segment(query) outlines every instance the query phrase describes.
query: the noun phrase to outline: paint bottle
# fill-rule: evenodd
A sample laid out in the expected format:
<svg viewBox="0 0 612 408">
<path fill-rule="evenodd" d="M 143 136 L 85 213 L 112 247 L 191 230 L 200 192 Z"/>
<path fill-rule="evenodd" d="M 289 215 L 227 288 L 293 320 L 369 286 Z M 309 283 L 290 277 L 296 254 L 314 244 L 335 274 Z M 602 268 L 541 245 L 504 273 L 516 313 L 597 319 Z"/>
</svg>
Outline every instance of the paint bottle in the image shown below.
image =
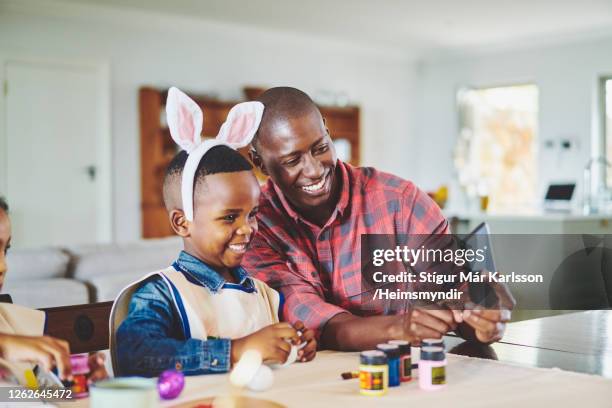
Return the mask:
<svg viewBox="0 0 612 408">
<path fill-rule="evenodd" d="M 411 346 L 409 342 L 405 340 L 392 340 L 388 343 L 399 347 L 400 355 L 400 378 L 401 382 L 408 382 L 412 380 L 412 367 L 411 350 Z"/>
<path fill-rule="evenodd" d="M 377 349 L 385 353 L 387 357 L 388 361 L 389 373 L 389 379 L 388 383 L 390 387 L 400 386 L 400 353 L 399 346 L 385 343 L 377 344 Z"/>
<path fill-rule="evenodd" d="M 418 367 L 418 363 L 420 359 L 421 346 L 419 345 L 415 345 L 417 346 L 411 346 L 411 357 L 413 365 L 413 367 L 417 368 Z M 412 373 L 414 378 L 418 376 L 418 370 L 416 370 Z"/>
<path fill-rule="evenodd" d="M 376 350 L 368 350 L 370 351 L 365 351 L 360 354 L 360 371 L 359 375 L 360 383 L 360 392 L 362 395 L 373 396 L 379 396 L 383 395 L 387 392 L 388 388 L 389 371 L 388 366 L 388 359 L 384 352 Z"/>
<path fill-rule="evenodd" d="M 84 353 L 80 354 L 71 355 L 70 358 L 73 378 L 71 388 L 73 393 L 76 398 L 86 398 L 89 394 L 87 378 L 90 371 L 88 361 L 88 353 Z"/>
<path fill-rule="evenodd" d="M 416 347 L 412 346 L 412 357 L 413 367 L 417 367 L 420 359 L 420 352 L 423 347 L 441 347 L 443 350 L 445 347 L 443 338 L 438 339 L 432 338 L 427 338 L 422 340 L 420 345 Z M 413 371 L 413 377 L 418 377 L 418 370 Z"/>
<path fill-rule="evenodd" d="M 445 346 L 443 338 L 438 339 L 432 338 L 426 338 L 421 341 L 421 347 L 439 347 L 443 349 L 444 349 Z"/>
<path fill-rule="evenodd" d="M 445 355 L 444 349 L 437 347 L 422 347 L 419 364 L 419 387 L 422 389 L 427 391 L 440 389 L 446 386 L 446 369 L 447 361 Z"/>
</svg>

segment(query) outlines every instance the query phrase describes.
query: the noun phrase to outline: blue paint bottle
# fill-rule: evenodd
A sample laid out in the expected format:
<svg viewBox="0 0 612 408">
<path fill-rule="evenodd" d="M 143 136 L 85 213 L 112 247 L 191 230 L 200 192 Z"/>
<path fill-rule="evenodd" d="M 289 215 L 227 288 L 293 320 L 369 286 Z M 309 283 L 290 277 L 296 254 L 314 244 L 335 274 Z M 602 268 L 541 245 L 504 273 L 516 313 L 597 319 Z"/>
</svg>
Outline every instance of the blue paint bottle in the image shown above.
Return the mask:
<svg viewBox="0 0 612 408">
<path fill-rule="evenodd" d="M 391 387 L 400 386 L 400 350 L 398 345 L 390 344 L 378 344 L 377 349 L 384 352 L 387 356 L 389 371 L 389 386 Z"/>
</svg>

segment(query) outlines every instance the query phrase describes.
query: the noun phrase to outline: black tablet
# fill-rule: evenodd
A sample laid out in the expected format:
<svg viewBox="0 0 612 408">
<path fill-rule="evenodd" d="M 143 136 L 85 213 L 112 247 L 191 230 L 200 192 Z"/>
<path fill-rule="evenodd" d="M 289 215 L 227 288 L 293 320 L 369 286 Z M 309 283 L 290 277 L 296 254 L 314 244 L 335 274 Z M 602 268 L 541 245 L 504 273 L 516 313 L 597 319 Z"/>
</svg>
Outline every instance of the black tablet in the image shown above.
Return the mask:
<svg viewBox="0 0 612 408">
<path fill-rule="evenodd" d="M 476 250 L 478 249 L 485 250 L 486 255 L 482 261 L 475 260 L 465 265 L 471 270 L 477 274 L 483 271 L 489 271 L 493 272 L 497 271 L 496 269 L 490 237 L 490 230 L 485 221 L 479 225 L 462 240 L 463 248 Z M 487 283 L 469 282 L 469 291 L 470 297 L 474 303 L 482 305 L 486 307 L 492 307 L 497 304 L 498 298 L 493 289 Z"/>
</svg>

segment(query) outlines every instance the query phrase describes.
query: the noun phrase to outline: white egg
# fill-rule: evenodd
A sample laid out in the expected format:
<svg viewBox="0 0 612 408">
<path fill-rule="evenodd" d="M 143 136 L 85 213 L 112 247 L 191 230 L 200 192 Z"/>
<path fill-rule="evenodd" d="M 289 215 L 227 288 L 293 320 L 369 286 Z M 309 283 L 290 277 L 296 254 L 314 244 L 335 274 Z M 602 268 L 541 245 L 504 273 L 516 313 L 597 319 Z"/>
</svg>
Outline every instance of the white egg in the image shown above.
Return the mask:
<svg viewBox="0 0 612 408">
<path fill-rule="evenodd" d="M 242 387 L 248 384 L 254 377 L 262 365 L 262 357 L 258 350 L 247 350 L 241 357 L 237 364 L 235 366 L 230 375 L 230 382 L 235 386 Z"/>
<path fill-rule="evenodd" d="M 268 389 L 272 386 L 274 379 L 273 372 L 271 368 L 265 365 L 262 365 L 257 372 L 251 381 L 246 385 L 250 390 L 259 392 L 264 391 Z"/>
</svg>

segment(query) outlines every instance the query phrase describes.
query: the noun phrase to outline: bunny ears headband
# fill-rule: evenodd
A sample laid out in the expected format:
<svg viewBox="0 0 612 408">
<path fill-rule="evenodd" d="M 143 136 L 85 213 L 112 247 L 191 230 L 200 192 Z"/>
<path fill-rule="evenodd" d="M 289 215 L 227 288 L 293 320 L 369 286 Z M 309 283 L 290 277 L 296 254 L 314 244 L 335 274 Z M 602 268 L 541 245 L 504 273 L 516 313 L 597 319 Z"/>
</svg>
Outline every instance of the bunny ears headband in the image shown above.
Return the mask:
<svg viewBox="0 0 612 408">
<path fill-rule="evenodd" d="M 193 221 L 193 194 L 195 173 L 204 154 L 214 146 L 224 145 L 236 150 L 249 144 L 253 138 L 260 124 L 264 109 L 264 105 L 259 102 L 245 102 L 235 105 L 230 111 L 216 138 L 202 141 L 201 134 L 203 123 L 203 114 L 201 108 L 190 98 L 176 87 L 171 87 L 168 92 L 166 107 L 167 122 L 173 140 L 184 150 L 189 154 L 183 170 L 181 185 L 181 194 L 183 210 L 188 221 Z"/>
</svg>

